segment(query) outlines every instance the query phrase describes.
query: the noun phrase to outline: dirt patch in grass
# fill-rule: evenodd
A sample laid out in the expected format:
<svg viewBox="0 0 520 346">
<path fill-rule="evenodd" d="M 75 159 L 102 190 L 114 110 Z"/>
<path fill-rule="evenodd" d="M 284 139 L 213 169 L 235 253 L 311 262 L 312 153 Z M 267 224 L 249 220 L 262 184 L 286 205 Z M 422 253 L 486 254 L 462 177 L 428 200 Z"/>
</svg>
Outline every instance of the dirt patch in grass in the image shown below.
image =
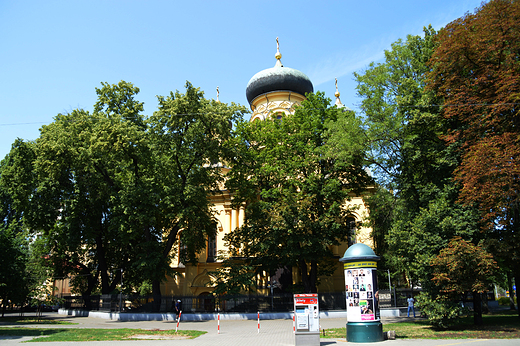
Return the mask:
<svg viewBox="0 0 520 346">
<path fill-rule="evenodd" d="M 73 325 L 78 323 L 70 322 L 55 318 L 37 318 L 30 316 L 21 316 L 23 317 L 15 316 L 8 317 L 0 317 L 0 325 L 21 324 L 52 324 Z"/>
<path fill-rule="evenodd" d="M 170 334 L 155 334 L 151 335 L 147 334 L 136 334 L 128 337 L 126 338 L 129 339 L 133 339 L 154 340 L 175 340 L 188 339 L 191 337 L 186 335 Z"/>
<path fill-rule="evenodd" d="M 156 329 L 152 330 L 138 329 L 129 329 L 125 328 L 119 329 L 72 328 L 40 328 L 34 327 L 30 328 L 10 327 L 0 327 L 0 338 L 4 337 L 13 337 L 22 336 L 35 337 L 29 342 L 46 342 L 65 341 L 69 342 L 88 341 L 102 341 L 125 340 L 165 340 L 188 339 L 193 339 L 205 333 L 204 331 L 186 330 L 181 330 L 177 332 L 174 330 L 162 330 Z"/>
</svg>

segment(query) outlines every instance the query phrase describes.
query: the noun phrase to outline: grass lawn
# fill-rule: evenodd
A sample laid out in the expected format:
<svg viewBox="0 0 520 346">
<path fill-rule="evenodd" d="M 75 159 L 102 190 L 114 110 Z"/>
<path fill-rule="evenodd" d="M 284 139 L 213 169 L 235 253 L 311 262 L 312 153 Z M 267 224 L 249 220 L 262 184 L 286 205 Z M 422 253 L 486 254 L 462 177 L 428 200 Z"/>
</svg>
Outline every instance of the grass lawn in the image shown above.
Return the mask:
<svg viewBox="0 0 520 346">
<path fill-rule="evenodd" d="M 511 339 L 520 338 L 520 319 L 516 311 L 504 311 L 499 313 L 483 315 L 483 325 L 479 326 L 473 325 L 473 316 L 464 317 L 461 322 L 447 330 L 435 330 L 429 325 L 427 320 L 422 319 L 409 322 L 383 324 L 383 332 L 394 330 L 396 333 L 396 338 L 401 339 L 471 339 Z M 325 329 L 325 338 L 346 338 L 346 328 Z"/>
<path fill-rule="evenodd" d="M 32 342 L 78 341 L 102 341 L 152 339 L 193 339 L 207 332 L 199 331 L 184 330 L 176 332 L 173 330 L 163 330 L 123 329 L 105 329 L 83 328 L 36 328 L 14 327 L 0 327 L 0 335 L 5 336 L 31 336 L 38 337 L 29 341 Z"/>
</svg>

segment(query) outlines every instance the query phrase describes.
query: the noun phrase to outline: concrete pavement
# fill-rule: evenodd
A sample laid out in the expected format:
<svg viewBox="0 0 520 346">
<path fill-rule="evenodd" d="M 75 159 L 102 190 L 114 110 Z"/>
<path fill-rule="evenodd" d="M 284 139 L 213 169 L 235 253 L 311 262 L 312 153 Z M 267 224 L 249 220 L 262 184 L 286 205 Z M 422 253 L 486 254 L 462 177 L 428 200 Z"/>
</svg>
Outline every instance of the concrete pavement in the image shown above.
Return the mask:
<svg viewBox="0 0 520 346">
<path fill-rule="evenodd" d="M 210 346 L 233 345 L 256 346 L 276 345 L 283 346 L 294 345 L 293 322 L 289 319 L 281 320 L 261 320 L 259 332 L 256 320 L 220 320 L 220 335 L 217 331 L 218 322 L 214 320 L 204 321 L 181 322 L 178 330 L 197 330 L 206 331 L 207 333 L 195 339 L 189 340 L 143 340 L 100 342 L 59 342 L 45 343 L 45 346 L 66 346 L 87 345 L 91 346 L 104 345 L 116 346 L 133 345 L 176 345 L 180 346 L 191 345 Z M 48 313 L 44 316 L 76 323 L 76 325 L 33 325 L 34 327 L 65 328 L 119 328 L 160 329 L 167 330 L 176 328 L 177 323 L 173 321 L 128 321 L 112 320 L 90 317 L 73 317 L 58 315 L 54 313 Z M 520 344 L 520 340 L 476 340 L 472 339 L 452 340 L 408 340 L 399 339 L 373 343 L 363 343 L 363 345 L 398 346 L 410 346 L 414 345 L 429 346 L 467 345 L 476 346 L 515 346 Z M 319 319 L 322 329 L 345 327 L 346 319 L 340 318 Z M 6 338 L 0 336 L 0 345 L 7 346 L 19 344 L 30 339 L 26 337 Z M 339 339 L 328 339 L 322 338 L 319 346 L 340 345 L 346 344 L 345 338 Z M 406 320 L 406 318 L 383 318 L 382 323 L 387 323 Z"/>
</svg>

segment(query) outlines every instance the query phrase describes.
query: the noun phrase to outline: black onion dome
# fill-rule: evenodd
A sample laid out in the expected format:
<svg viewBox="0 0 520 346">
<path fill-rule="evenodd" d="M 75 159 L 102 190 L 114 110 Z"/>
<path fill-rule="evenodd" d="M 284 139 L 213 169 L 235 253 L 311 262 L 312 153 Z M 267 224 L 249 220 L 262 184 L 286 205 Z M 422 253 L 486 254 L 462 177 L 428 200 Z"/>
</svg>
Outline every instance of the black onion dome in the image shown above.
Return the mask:
<svg viewBox="0 0 520 346">
<path fill-rule="evenodd" d="M 313 86 L 311 81 L 305 74 L 298 70 L 278 65 L 272 68 L 269 68 L 259 72 L 252 77 L 248 83 L 246 90 L 246 96 L 250 105 L 256 97 L 269 92 L 280 91 L 289 91 L 304 95 L 307 93 L 313 92 Z"/>
</svg>

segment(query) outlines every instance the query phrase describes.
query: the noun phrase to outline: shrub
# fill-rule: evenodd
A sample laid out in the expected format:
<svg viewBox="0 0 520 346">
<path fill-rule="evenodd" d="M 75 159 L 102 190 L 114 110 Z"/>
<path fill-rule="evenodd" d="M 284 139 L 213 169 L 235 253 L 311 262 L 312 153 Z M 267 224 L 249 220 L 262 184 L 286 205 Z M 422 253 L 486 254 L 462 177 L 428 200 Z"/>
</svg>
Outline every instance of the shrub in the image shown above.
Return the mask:
<svg viewBox="0 0 520 346">
<path fill-rule="evenodd" d="M 462 307 L 459 302 L 447 300 L 442 297 L 432 297 L 423 292 L 417 297 L 417 305 L 423 313 L 425 313 L 430 324 L 437 329 L 446 329 L 450 326 L 459 322 L 460 317 L 467 314 L 468 312 L 467 308 Z"/>
<path fill-rule="evenodd" d="M 500 297 L 498 300 L 498 304 L 501 305 L 509 305 L 510 303 L 510 298 L 508 297 Z M 514 298 L 515 305 L 517 301 L 516 295 Z"/>
</svg>

